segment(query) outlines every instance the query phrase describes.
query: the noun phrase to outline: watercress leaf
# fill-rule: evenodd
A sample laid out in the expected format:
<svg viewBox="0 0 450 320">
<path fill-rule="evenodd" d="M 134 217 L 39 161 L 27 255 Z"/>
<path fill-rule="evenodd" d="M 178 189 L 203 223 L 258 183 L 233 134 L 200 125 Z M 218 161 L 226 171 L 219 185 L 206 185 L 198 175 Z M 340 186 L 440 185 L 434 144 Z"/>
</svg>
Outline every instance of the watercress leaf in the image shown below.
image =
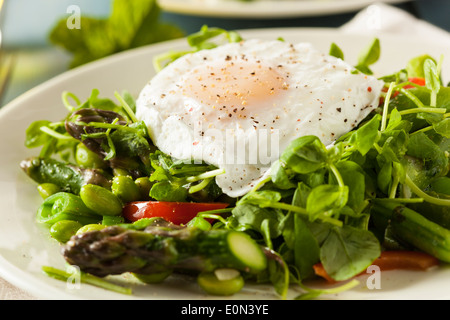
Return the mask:
<svg viewBox="0 0 450 320">
<path fill-rule="evenodd" d="M 294 248 L 295 238 L 296 237 L 295 228 L 294 217 L 295 213 L 290 210 L 282 220 L 280 226 L 284 238 L 286 243 L 289 248 Z M 306 206 L 307 199 L 311 190 L 311 188 L 304 183 L 300 182 L 297 187 L 292 198 L 292 205 L 300 207 L 305 208 Z"/>
<path fill-rule="evenodd" d="M 404 166 L 399 162 L 394 162 L 392 163 L 393 167 L 393 176 L 394 178 L 399 180 L 401 183 L 405 183 L 406 173 Z"/>
<path fill-rule="evenodd" d="M 365 182 L 366 178 L 363 170 L 357 163 L 350 161 L 343 161 L 335 164 L 343 180 L 345 185 L 348 186 L 348 200 L 346 204 L 348 206 L 353 210 L 356 211 L 360 208 L 365 199 Z"/>
<path fill-rule="evenodd" d="M 337 142 L 327 149 L 328 162 L 330 163 L 334 163 L 338 161 L 342 158 L 342 156 L 344 149 L 344 144 L 341 142 Z"/>
<path fill-rule="evenodd" d="M 372 42 L 360 53 L 357 64 L 356 69 L 366 74 L 370 74 L 374 73 L 370 70 L 369 66 L 370 66 L 379 60 L 381 51 L 380 42 L 378 38 L 374 38 Z"/>
<path fill-rule="evenodd" d="M 447 176 L 443 177 L 439 177 L 431 181 L 430 185 L 433 191 L 438 193 L 450 196 L 450 177 L 445 177 Z"/>
<path fill-rule="evenodd" d="M 236 32 L 232 31 L 228 31 L 224 29 L 218 28 L 212 28 L 205 25 L 197 32 L 192 34 L 187 37 L 188 44 L 196 50 L 209 49 L 217 47 L 221 42 L 216 43 L 208 40 L 211 40 L 221 35 L 223 35 L 228 42 L 238 42 L 242 40 L 241 36 Z"/>
<path fill-rule="evenodd" d="M 318 186 L 312 189 L 307 199 L 306 209 L 310 215 L 312 221 L 316 219 L 320 214 L 325 214 L 329 211 L 334 210 L 338 210 L 344 207 L 348 200 L 348 186 L 342 186 L 328 184 Z"/>
<path fill-rule="evenodd" d="M 141 135 L 137 132 L 133 132 L 128 130 L 119 128 L 110 135 L 113 142 L 116 147 L 117 152 L 133 157 L 134 156 L 146 156 L 148 155 L 153 151 L 147 139 Z"/>
<path fill-rule="evenodd" d="M 295 172 L 300 174 L 309 173 L 317 170 L 326 165 L 327 157 L 327 150 L 317 136 L 303 136 L 295 140 L 285 149 L 280 158 L 282 162 L 286 164 L 286 167 L 291 169 Z"/>
<path fill-rule="evenodd" d="M 384 131 L 380 140 L 380 144 L 382 145 L 382 149 L 380 155 L 384 157 L 385 160 L 390 161 L 395 161 L 399 162 L 408 149 L 408 145 L 409 135 L 403 130 L 393 130 L 388 132 Z"/>
<path fill-rule="evenodd" d="M 187 196 L 189 191 L 184 187 L 168 181 L 162 181 L 153 185 L 150 191 L 150 197 L 158 201 L 182 202 L 186 201 Z"/>
<path fill-rule="evenodd" d="M 259 205 L 250 203 L 239 203 L 232 211 L 233 217 L 237 220 L 240 225 L 244 225 L 249 226 L 253 229 L 261 232 L 262 225 L 263 221 L 266 221 L 267 227 L 271 236 L 273 237 L 277 237 L 281 234 L 281 230 L 280 226 L 281 222 L 284 218 L 284 215 L 278 210 L 267 208 L 260 207 Z"/>
<path fill-rule="evenodd" d="M 429 59 L 430 59 L 435 62 L 436 62 L 432 57 L 426 54 L 415 57 L 408 61 L 406 68 L 408 75 L 408 77 L 413 78 L 415 77 L 420 78 L 425 78 L 424 69 L 424 62 Z"/>
<path fill-rule="evenodd" d="M 388 131 L 392 130 L 398 127 L 400 124 L 402 120 L 402 117 L 397 108 L 394 108 L 390 113 L 389 121 L 385 130 Z"/>
<path fill-rule="evenodd" d="M 307 186 L 312 187 L 313 187 L 324 184 L 326 181 L 326 175 L 328 171 L 327 168 L 322 168 L 315 171 L 305 174 L 301 174 L 297 175 L 299 181 L 304 182 Z"/>
<path fill-rule="evenodd" d="M 307 200 L 309 195 L 311 191 L 311 187 L 302 182 L 299 182 L 297 187 L 293 196 L 292 203 L 293 205 L 301 207 L 306 207 Z"/>
<path fill-rule="evenodd" d="M 129 123 L 129 127 L 134 129 L 138 130 L 138 134 L 145 138 L 150 139 L 148 131 L 148 128 L 144 121 L 138 121 L 130 124 Z"/>
<path fill-rule="evenodd" d="M 314 273 L 313 265 L 320 261 L 320 248 L 318 243 L 312 232 L 310 230 L 307 222 L 297 214 L 294 217 L 294 228 L 295 232 L 294 243 L 294 259 L 295 265 L 299 272 L 301 279 L 306 279 L 312 276 Z"/>
<path fill-rule="evenodd" d="M 333 56 L 340 59 L 344 60 L 344 56 L 343 52 L 339 46 L 335 43 L 333 42 L 330 47 L 329 54 L 331 56 Z"/>
<path fill-rule="evenodd" d="M 89 102 L 92 107 L 98 109 L 113 111 L 117 112 L 118 110 L 119 112 L 119 108 L 111 99 L 105 98 L 99 98 L 100 91 L 97 89 L 93 89 L 89 98 Z"/>
<path fill-rule="evenodd" d="M 443 120 L 433 124 L 433 127 L 436 132 L 444 137 L 449 138 L 450 138 L 450 118 L 445 118 Z"/>
<path fill-rule="evenodd" d="M 286 189 L 295 188 L 296 186 L 292 181 L 291 183 L 290 178 L 287 173 L 283 163 L 281 161 L 277 160 L 272 164 L 270 172 L 271 172 L 271 179 L 275 186 L 281 189 Z"/>
<path fill-rule="evenodd" d="M 275 291 L 280 295 L 281 299 L 285 300 L 286 299 L 290 281 L 290 271 L 287 264 L 278 252 L 271 250 L 269 254 L 272 256 L 272 259 L 269 259 L 268 264 L 269 279 L 274 287 Z"/>
<path fill-rule="evenodd" d="M 422 160 L 425 167 L 423 171 L 428 177 L 432 178 L 434 177 L 446 175 L 448 171 L 449 161 L 448 157 L 446 155 L 446 151 L 448 154 L 448 151 L 443 150 L 432 140 L 426 135 L 422 132 L 419 132 L 410 136 L 407 154 L 412 157 Z"/>
<path fill-rule="evenodd" d="M 364 74 L 371 75 L 373 75 L 373 71 L 371 70 L 369 66 L 365 65 L 359 65 L 355 66 L 355 67 L 357 71 L 353 72 L 353 74 L 356 74 L 358 71 Z"/>
<path fill-rule="evenodd" d="M 424 70 L 425 82 L 426 88 L 427 88 L 432 91 L 437 93 L 440 90 L 441 84 L 438 72 L 436 63 L 431 59 L 426 59 L 423 66 Z"/>
<path fill-rule="evenodd" d="M 438 146 L 423 132 L 419 132 L 410 136 L 407 154 L 414 157 L 425 160 L 432 160 L 437 158 L 441 156 L 442 152 Z"/>
<path fill-rule="evenodd" d="M 161 167 L 157 167 L 154 171 L 150 176 L 149 178 L 151 182 L 160 181 L 167 181 L 171 180 L 171 175 L 165 170 Z"/>
<path fill-rule="evenodd" d="M 341 228 L 335 227 L 331 228 L 327 238 L 322 245 L 320 251 L 320 259 L 326 271 L 330 277 L 338 281 L 343 281 L 352 278 L 365 270 L 381 254 L 380 244 L 377 238 L 369 231 L 356 228 L 345 225 Z"/>
<path fill-rule="evenodd" d="M 52 122 L 45 120 L 38 120 L 40 121 L 35 121 L 30 124 L 26 130 L 25 145 L 28 148 L 35 148 L 41 146 L 47 142 L 50 138 L 51 137 L 39 129 L 44 126 L 48 126 Z"/>
<path fill-rule="evenodd" d="M 239 200 L 238 204 L 247 203 L 257 205 L 263 208 L 266 207 L 270 207 L 273 203 L 278 202 L 281 200 L 281 195 L 279 192 L 267 190 L 262 190 L 264 191 L 258 191 L 247 193 L 244 197 Z"/>
<path fill-rule="evenodd" d="M 381 119 L 381 115 L 377 114 L 355 131 L 351 135 L 348 141 L 349 145 L 356 147 L 359 152 L 363 155 L 366 155 L 368 151 L 372 148 L 374 144 L 379 139 L 378 130 L 380 125 Z"/>
<path fill-rule="evenodd" d="M 433 125 L 443 120 L 444 119 L 444 115 L 442 114 L 426 112 L 420 112 L 422 113 L 417 113 L 417 119 L 422 119 L 426 121 L 428 121 L 426 122 Z"/>
<path fill-rule="evenodd" d="M 396 83 L 400 83 L 408 81 L 408 74 L 406 69 L 401 69 L 401 70 L 393 74 L 380 77 L 379 80 L 381 80 L 385 82 L 385 83 L 389 83 L 393 82 Z"/>
<path fill-rule="evenodd" d="M 430 115 L 425 116 L 422 114 L 407 114 L 402 116 L 403 120 L 409 121 L 411 125 L 411 131 L 415 131 L 425 127 L 429 125 L 428 120 L 432 119 Z M 408 97 L 402 93 L 401 93 L 392 99 L 389 106 L 390 110 L 395 108 L 399 111 L 402 111 L 414 108 L 418 108 L 417 107 L 414 102 Z M 450 110 L 450 87 L 441 87 L 437 95 L 436 100 L 436 108 L 446 108 L 448 113 Z M 425 106 L 429 106 L 431 102 L 430 99 L 430 90 L 424 87 L 409 89 L 407 90 L 420 100 Z"/>
<path fill-rule="evenodd" d="M 165 154 L 158 150 L 149 155 L 150 161 L 151 159 L 151 164 L 154 169 L 156 169 L 160 167 L 165 170 L 169 171 L 173 164 L 173 161 L 171 157 Z"/>
<path fill-rule="evenodd" d="M 382 166 L 379 171 L 377 177 L 377 184 L 380 189 L 384 194 L 388 194 L 392 180 L 392 162 L 386 161 Z"/>
<path fill-rule="evenodd" d="M 126 90 L 124 90 L 121 95 L 125 101 L 134 113 L 135 111 L 136 113 L 136 100 L 130 92 Z"/>
</svg>

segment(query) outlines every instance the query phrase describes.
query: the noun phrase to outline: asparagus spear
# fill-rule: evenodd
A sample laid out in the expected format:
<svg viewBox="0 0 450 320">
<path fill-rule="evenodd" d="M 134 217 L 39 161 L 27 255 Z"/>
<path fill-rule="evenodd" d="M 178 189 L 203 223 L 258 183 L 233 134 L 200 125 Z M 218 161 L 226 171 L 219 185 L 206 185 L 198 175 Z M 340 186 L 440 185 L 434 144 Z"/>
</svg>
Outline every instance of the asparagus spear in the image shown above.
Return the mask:
<svg viewBox="0 0 450 320">
<path fill-rule="evenodd" d="M 119 225 L 108 227 L 102 230 L 89 232 L 73 236 L 62 249 L 62 253 L 68 263 L 77 266 L 83 271 L 100 277 L 128 272 L 146 275 L 159 273 L 169 270 L 176 272 L 195 271 L 193 272 L 212 271 L 218 268 L 230 268 L 247 272 L 256 273 L 265 269 L 267 263 L 265 255 L 259 245 L 245 233 L 222 229 L 205 231 L 195 228 L 176 226 L 158 218 L 155 223 L 142 230 L 128 229 Z"/>
<path fill-rule="evenodd" d="M 127 121 L 118 113 L 111 111 L 89 108 L 85 108 L 76 111 L 66 120 L 65 125 L 66 130 L 70 135 L 84 144 L 86 148 L 98 155 L 99 157 L 108 163 L 109 167 L 127 170 L 135 179 L 144 175 L 149 174 L 148 168 L 150 164 L 149 154 L 155 150 L 149 138 L 145 124 L 141 123 L 135 123 L 127 124 Z"/>
<path fill-rule="evenodd" d="M 46 183 L 52 183 L 60 187 L 61 191 L 67 192 L 75 194 L 79 194 L 82 186 L 88 184 L 93 184 L 102 186 L 110 189 L 112 182 L 111 177 L 102 170 L 98 169 L 84 169 L 49 158 L 32 157 L 24 160 L 19 164 L 27 175 L 39 184 Z"/>
<path fill-rule="evenodd" d="M 380 226 L 389 224 L 394 235 L 401 240 L 445 262 L 450 262 L 450 230 L 445 228 L 434 222 L 428 219 L 419 213 L 405 206 L 389 200 L 374 200 L 373 205 L 371 210 L 373 219 L 376 225 Z"/>
</svg>

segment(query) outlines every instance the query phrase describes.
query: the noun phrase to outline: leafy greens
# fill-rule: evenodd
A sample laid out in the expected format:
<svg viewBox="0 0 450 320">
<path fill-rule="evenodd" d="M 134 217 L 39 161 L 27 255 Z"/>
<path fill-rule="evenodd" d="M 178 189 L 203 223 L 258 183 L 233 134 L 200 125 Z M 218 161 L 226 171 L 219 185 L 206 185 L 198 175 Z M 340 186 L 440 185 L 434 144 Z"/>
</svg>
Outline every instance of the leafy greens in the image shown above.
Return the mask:
<svg viewBox="0 0 450 320">
<path fill-rule="evenodd" d="M 361 273 L 379 257 L 382 250 L 394 242 L 400 247 L 406 245 L 391 236 L 389 226 L 379 227 L 374 225 L 371 208 L 373 200 L 389 200 L 417 210 L 429 219 L 450 228 L 450 166 L 449 161 L 450 139 L 450 88 L 442 85 L 440 70 L 442 62 L 425 55 L 410 60 L 405 68 L 391 75 L 384 76 L 385 86 L 378 109 L 373 112 L 356 128 L 339 139 L 331 146 L 325 146 L 316 136 L 304 136 L 294 140 L 271 167 L 271 176 L 240 199 L 228 199 L 231 208 L 218 212 L 202 212 L 197 217 L 217 220 L 211 228 L 225 228 L 247 232 L 265 248 L 267 255 L 271 257 L 267 271 L 259 275 L 257 281 L 271 282 L 278 293 L 285 299 L 289 285 L 295 282 L 307 291 L 296 299 L 314 298 L 321 294 L 345 290 L 355 285 L 355 280 L 331 290 L 319 290 L 306 287 L 303 282 L 315 276 L 314 266 L 320 262 L 332 278 L 338 281 L 348 280 Z M 66 118 L 83 130 L 82 139 L 94 139 L 111 165 L 123 153 L 133 158 L 119 163 L 136 164 L 138 176 L 148 178 L 151 184 L 148 195 L 157 201 L 211 201 L 224 200 L 224 196 L 215 184 L 214 177 L 223 172 L 205 163 L 195 163 L 189 159 L 173 159 L 159 151 L 152 145 L 144 124 L 134 118 L 134 102 L 130 94 L 116 95 L 120 103 L 99 97 L 99 91 L 93 90 L 89 99 L 83 103 L 70 93 L 64 93 L 63 100 L 71 114 L 81 112 L 74 118 Z M 41 156 L 46 158 L 58 153 L 68 162 L 70 152 L 79 141 L 69 135 L 63 121 L 54 123 L 43 120 L 31 124 L 27 131 L 26 146 L 30 148 L 42 147 Z M 167 53 L 156 58 L 155 65 L 158 71 L 184 54 L 217 47 L 217 42 L 212 41 L 218 36 L 225 36 L 225 41 L 234 42 L 242 40 L 237 33 L 205 26 L 199 32 L 188 37 L 190 50 Z M 354 71 L 373 75 L 371 67 L 380 57 L 380 41 L 376 38 L 360 55 Z M 343 52 L 334 42 L 330 48 L 330 55 L 343 59 Z M 94 108 L 99 121 L 83 121 L 82 117 Z M 425 85 L 420 85 L 411 80 L 418 77 L 425 79 Z M 108 111 L 117 114 L 117 118 L 108 120 Z M 76 101 L 74 107 L 69 102 L 69 97 Z"/>
<path fill-rule="evenodd" d="M 135 0 L 131 1 L 123 0 L 114 0 L 112 6 L 111 14 L 108 18 L 80 17 L 80 29 L 68 29 L 66 19 L 61 19 L 50 32 L 49 39 L 55 45 L 61 47 L 73 55 L 70 67 L 73 68 L 92 61 L 126 50 L 162 41 L 175 39 L 184 36 L 184 32 L 176 26 L 171 24 L 165 23 L 160 20 L 160 8 L 155 0 Z"/>
</svg>

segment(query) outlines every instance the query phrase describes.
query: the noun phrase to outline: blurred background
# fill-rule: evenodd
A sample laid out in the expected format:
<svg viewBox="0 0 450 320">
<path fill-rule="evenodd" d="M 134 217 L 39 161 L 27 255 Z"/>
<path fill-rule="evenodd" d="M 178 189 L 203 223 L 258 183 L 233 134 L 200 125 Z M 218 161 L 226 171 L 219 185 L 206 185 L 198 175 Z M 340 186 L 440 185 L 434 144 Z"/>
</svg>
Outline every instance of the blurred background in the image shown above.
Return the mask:
<svg viewBox="0 0 450 320">
<path fill-rule="evenodd" d="M 0 106 L 4 105 L 23 93 L 41 83 L 73 67 L 74 51 L 70 52 L 67 47 L 79 40 L 67 39 L 67 43 L 56 43 L 49 40 L 51 33 L 62 19 L 66 21 L 72 16 L 79 15 L 99 20 L 110 18 L 114 2 L 118 0 L 0 0 L 3 5 L 0 24 L 1 30 L 1 77 L 10 79 L 1 94 Z M 171 32 L 167 38 L 174 38 L 198 31 L 202 25 L 233 29 L 288 27 L 339 27 L 352 19 L 363 7 L 372 1 L 358 0 L 291 0 L 292 3 L 296 2 L 301 3 L 301 7 L 297 4 L 296 10 L 289 11 L 275 10 L 271 13 L 257 10 L 256 5 L 265 1 L 255 0 L 254 11 L 247 1 L 246 3 L 235 0 L 161 0 L 156 5 L 162 9 L 156 14 L 152 13 L 150 18 L 156 20 L 161 24 L 165 23 L 175 26 L 180 32 Z M 409 1 L 383 1 L 445 30 L 450 31 L 450 0 L 413 0 Z M 125 45 L 103 53 L 99 57 L 140 45 L 166 40 L 163 36 L 157 39 L 145 39 L 137 43 Z M 148 2 L 153 3 L 153 0 L 132 0 L 133 4 Z M 214 12 L 214 6 L 221 1 L 227 2 L 226 6 L 220 4 Z M 84 45 L 76 43 L 80 48 Z M 79 8 L 79 12 L 73 9 Z"/>
</svg>

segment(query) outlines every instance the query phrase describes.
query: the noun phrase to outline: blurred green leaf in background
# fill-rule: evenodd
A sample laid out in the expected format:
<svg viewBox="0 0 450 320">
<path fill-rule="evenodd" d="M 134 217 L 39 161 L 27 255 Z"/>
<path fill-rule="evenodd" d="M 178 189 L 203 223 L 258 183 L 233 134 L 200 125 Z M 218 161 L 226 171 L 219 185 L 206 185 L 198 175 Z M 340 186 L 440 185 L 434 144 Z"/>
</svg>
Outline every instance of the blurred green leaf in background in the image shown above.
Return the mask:
<svg viewBox="0 0 450 320">
<path fill-rule="evenodd" d="M 89 62 L 126 50 L 163 41 L 184 37 L 184 33 L 180 28 L 175 25 L 162 22 L 160 18 L 161 10 L 155 0 L 113 0 L 111 14 L 107 19 L 100 19 L 81 15 L 80 20 L 80 29 L 69 28 L 67 24 L 67 17 L 61 18 L 50 32 L 49 38 L 51 43 L 62 48 L 72 54 L 73 58 L 70 64 L 70 68 L 74 68 Z"/>
</svg>

